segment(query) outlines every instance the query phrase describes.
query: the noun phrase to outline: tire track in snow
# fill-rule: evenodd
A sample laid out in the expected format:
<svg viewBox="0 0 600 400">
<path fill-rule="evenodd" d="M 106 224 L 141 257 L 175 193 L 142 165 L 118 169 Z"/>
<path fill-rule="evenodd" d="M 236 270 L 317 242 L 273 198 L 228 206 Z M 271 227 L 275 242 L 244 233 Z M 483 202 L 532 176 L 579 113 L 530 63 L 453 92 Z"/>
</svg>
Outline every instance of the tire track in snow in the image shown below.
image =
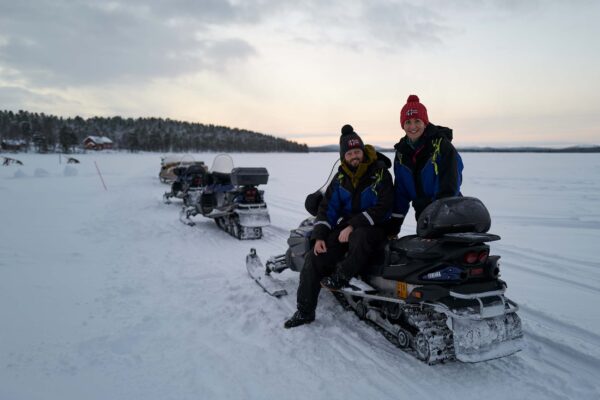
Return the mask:
<svg viewBox="0 0 600 400">
<path fill-rule="evenodd" d="M 411 366 L 413 362 L 421 363 L 394 346 L 382 335 L 371 327 L 363 323 L 353 312 L 345 310 L 329 293 L 323 291 L 319 301 L 317 320 L 309 325 L 289 330 L 282 329 L 283 322 L 295 311 L 295 289 L 297 282 L 296 280 L 291 291 L 286 287 L 289 293 L 287 297 L 277 299 L 273 298 L 276 308 L 284 312 L 284 316 L 278 324 L 280 334 L 273 338 L 282 346 L 282 351 L 286 353 L 300 343 L 313 342 L 310 347 L 303 347 L 303 351 L 311 353 L 302 355 L 310 359 L 321 357 L 326 357 L 329 363 L 339 366 L 340 370 L 346 370 L 350 374 L 357 373 L 355 368 L 347 369 L 348 365 L 360 365 L 375 373 L 368 384 L 376 391 L 375 398 L 397 398 L 397 391 L 389 388 L 395 386 L 388 383 L 398 381 L 398 369 L 390 368 L 390 364 L 399 366 L 400 371 L 402 366 Z M 401 381 L 402 390 L 408 392 L 422 395 L 426 397 L 427 393 L 423 386 L 411 380 Z M 360 381 L 362 377 L 358 371 L 358 375 L 350 379 L 356 382 Z M 314 368 L 314 365 L 306 363 L 306 368 Z M 424 364 L 417 367 L 427 369 Z"/>
<path fill-rule="evenodd" d="M 600 359 L 594 356 L 575 349 L 570 345 L 558 342 L 548 337 L 533 331 L 526 332 L 526 336 L 538 343 L 548 351 L 552 352 L 559 353 L 561 357 L 551 357 L 545 358 L 546 362 L 550 360 L 560 360 L 561 363 L 568 359 L 572 360 L 573 364 L 580 366 L 584 363 L 585 370 L 592 371 L 600 371 Z"/>
<path fill-rule="evenodd" d="M 287 240 L 289 236 L 289 230 L 274 225 L 270 225 L 263 228 L 263 237 L 259 241 L 259 242 L 268 244 L 275 249 L 275 253 L 270 255 L 277 255 L 285 253 L 287 246 Z M 254 241 L 246 241 L 249 242 L 256 242 Z M 249 246 L 252 247 L 258 247 L 256 246 Z"/>
<path fill-rule="evenodd" d="M 594 343 L 600 347 L 600 335 L 598 334 L 570 324 L 566 323 L 543 312 L 530 307 L 521 305 L 520 308 L 524 313 L 528 315 L 527 319 L 534 320 L 545 325 L 549 325 L 557 331 L 563 333 L 567 333 L 589 343 Z"/>
<path fill-rule="evenodd" d="M 571 325 L 544 313 L 526 306 L 521 306 L 521 316 L 525 322 L 523 327 L 526 342 L 532 342 L 528 345 L 534 344 L 548 353 L 557 353 L 561 356 L 543 357 L 544 362 L 548 362 L 557 358 L 562 362 L 567 360 L 574 365 L 585 365 L 585 369 L 600 370 L 600 335 L 575 326 Z"/>
<path fill-rule="evenodd" d="M 307 215 L 303 205 L 299 205 L 300 202 L 296 200 L 291 200 L 287 197 L 276 195 L 268 195 L 265 200 L 267 203 L 268 207 L 271 207 L 282 210 L 287 212 L 286 214 L 292 213 L 298 215 Z"/>
<path fill-rule="evenodd" d="M 567 283 L 580 288 L 584 288 L 594 293 L 600 293 L 600 288 L 586 283 L 584 282 L 594 278 L 589 276 L 582 278 L 582 281 L 576 281 L 565 276 L 567 272 L 564 268 L 560 268 L 557 264 L 525 253 L 505 248 L 500 248 L 499 253 L 511 255 L 513 257 L 504 257 L 504 263 L 511 266 L 516 271 L 521 271 L 536 275 L 537 276 L 542 276 L 561 283 Z M 527 266 L 527 261 L 540 267 L 539 269 L 534 267 Z M 549 271 L 548 266 L 552 267 L 554 269 Z M 576 273 L 571 268 L 570 273 Z M 516 261 L 518 259 L 524 260 L 522 262 Z"/>
<path fill-rule="evenodd" d="M 269 235 L 268 234 L 270 240 L 275 239 L 284 239 L 284 241 L 287 241 L 288 236 L 289 238 L 290 230 L 285 228 L 284 228 L 273 225 L 269 225 L 269 226 L 263 228 L 263 233 L 268 233 Z"/>
<path fill-rule="evenodd" d="M 493 218 L 499 222 L 500 222 L 512 225 L 517 225 L 529 227 L 534 226 L 563 229 L 585 229 L 593 231 L 597 231 L 600 230 L 600 221 L 595 221 L 576 219 L 564 217 L 562 218 L 534 217 L 522 215 L 518 216 L 507 216 L 497 215 Z"/>
<path fill-rule="evenodd" d="M 426 366 L 411 355 L 405 353 L 391 344 L 378 332 L 368 325 L 364 328 L 360 327 L 361 322 L 350 310 L 348 316 L 335 316 L 336 312 L 331 312 L 334 316 L 329 318 L 324 322 L 340 328 L 342 333 L 337 337 L 343 340 L 332 341 L 332 346 L 349 362 L 353 362 L 358 358 L 365 357 L 382 365 L 383 369 L 389 370 L 389 364 L 398 364 L 398 368 L 407 363 L 413 368 L 423 367 L 425 374 L 435 374 L 436 368 L 460 369 L 460 377 L 464 377 L 465 372 L 470 374 L 475 369 L 485 371 L 488 367 L 497 370 L 496 376 L 502 376 L 506 380 L 536 386 L 539 393 L 544 393 L 546 398 L 562 398 L 562 395 L 556 395 L 559 383 L 555 382 L 556 389 L 543 383 L 546 379 L 546 375 L 550 373 L 545 366 L 548 362 L 548 358 L 560 360 L 569 359 L 570 364 L 582 367 L 587 371 L 595 371 L 600 364 L 597 358 L 586 354 L 536 334 L 530 335 L 536 343 L 544 346 L 552 356 L 548 357 L 540 357 L 535 360 L 535 373 L 532 373 L 531 364 L 532 360 L 526 358 L 527 351 L 521 352 L 524 365 L 518 370 L 513 369 L 515 357 L 510 357 L 481 364 L 462 364 L 457 361 L 452 363 L 435 366 Z M 392 361 L 382 356 L 389 351 L 398 352 Z M 555 369 L 561 369 L 561 362 L 554 362 Z M 390 380 L 398 379 L 397 375 L 389 374 Z M 401 386 L 405 388 L 407 382 L 403 381 Z M 332 307 L 328 305 L 326 311 L 331 311 Z M 539 375 L 540 379 L 532 379 L 535 375 Z M 347 335 L 351 331 L 356 335 Z M 555 356 L 556 352 L 560 356 Z"/>
<path fill-rule="evenodd" d="M 347 365 L 355 365 L 359 363 L 374 372 L 378 379 L 377 383 L 384 387 L 398 386 L 403 392 L 422 394 L 427 398 L 433 396 L 432 391 L 423 384 L 422 378 L 427 375 L 427 382 L 439 388 L 440 392 L 450 391 L 460 398 L 471 398 L 469 388 L 463 384 L 465 376 L 470 376 L 473 381 L 485 382 L 491 375 L 502 381 L 509 382 L 514 386 L 533 386 L 546 399 L 560 399 L 563 395 L 557 395 L 560 384 L 556 383 L 552 386 L 546 383 L 548 371 L 538 363 L 533 370 L 529 360 L 515 356 L 478 364 L 463 364 L 457 361 L 433 366 L 427 365 L 392 345 L 381 333 L 359 320 L 353 312 L 344 310 L 335 299 L 320 298 L 318 322 L 311 324 L 308 329 L 318 329 L 317 335 L 320 341 Z M 398 393 L 394 392 L 389 398 L 397 398 Z M 514 369 L 516 363 L 521 367 Z M 539 379 L 534 377 L 539 375 Z"/>
<path fill-rule="evenodd" d="M 584 266 L 589 267 L 590 271 L 597 271 L 600 267 L 600 262 L 587 261 L 563 256 L 563 255 L 552 253 L 548 253 L 533 249 L 529 248 L 522 248 L 514 245 L 498 244 L 499 248 L 504 248 L 508 251 L 512 251 L 520 255 L 523 255 L 538 259 L 540 262 L 543 260 L 547 262 L 551 262 L 553 265 L 558 266 L 557 263 L 558 260 L 563 261 L 580 266 Z"/>
</svg>

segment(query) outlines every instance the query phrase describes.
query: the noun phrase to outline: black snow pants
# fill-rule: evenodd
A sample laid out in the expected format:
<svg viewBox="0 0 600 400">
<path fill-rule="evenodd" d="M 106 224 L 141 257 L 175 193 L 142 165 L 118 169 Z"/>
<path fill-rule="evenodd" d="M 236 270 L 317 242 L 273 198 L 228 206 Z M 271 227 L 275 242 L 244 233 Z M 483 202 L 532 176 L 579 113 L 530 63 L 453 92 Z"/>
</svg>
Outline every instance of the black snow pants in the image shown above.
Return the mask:
<svg viewBox="0 0 600 400">
<path fill-rule="evenodd" d="M 338 239 L 340 232 L 344 227 L 339 227 L 329 234 L 326 241 L 327 252 L 315 255 L 312 249 L 306 257 L 301 273 L 297 295 L 297 307 L 299 311 L 308 314 L 314 313 L 316 308 L 319 294 L 321 288 L 320 283 L 321 279 L 336 272 L 343 280 L 349 280 L 369 265 L 369 261 L 374 252 L 380 248 L 386 237 L 384 229 L 380 227 L 359 227 L 350 234 L 348 243 L 340 243 Z"/>
</svg>

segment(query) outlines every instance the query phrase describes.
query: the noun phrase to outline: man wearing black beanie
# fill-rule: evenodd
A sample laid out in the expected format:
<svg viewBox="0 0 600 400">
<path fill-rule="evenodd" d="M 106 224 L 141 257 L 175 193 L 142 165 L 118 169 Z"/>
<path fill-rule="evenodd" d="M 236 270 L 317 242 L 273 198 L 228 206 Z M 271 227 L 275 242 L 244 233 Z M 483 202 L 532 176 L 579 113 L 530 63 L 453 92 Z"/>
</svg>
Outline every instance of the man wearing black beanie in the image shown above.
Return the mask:
<svg viewBox="0 0 600 400">
<path fill-rule="evenodd" d="M 364 155 L 365 146 L 362 140 L 358 134 L 354 131 L 352 126 L 347 124 L 343 126 L 341 130 L 340 143 L 340 159 L 344 162 L 344 157 L 347 151 L 353 149 L 358 149 L 362 150 Z"/>
<path fill-rule="evenodd" d="M 331 181 L 319 206 L 312 237 L 315 241 L 312 253 L 307 257 L 301 273 L 297 296 L 297 310 L 291 318 L 285 322 L 284 327 L 291 328 L 314 321 L 318 297 L 321 287 L 335 290 L 346 286 L 349 280 L 368 264 L 370 256 L 379 248 L 386 238 L 385 224 L 391 215 L 393 200 L 393 187 L 392 178 L 388 170 L 391 166 L 390 159 L 378 152 L 370 145 L 365 145 L 360 137 L 350 125 L 344 125 L 341 130 L 340 143 L 340 154 L 341 164 L 336 177 Z"/>
</svg>

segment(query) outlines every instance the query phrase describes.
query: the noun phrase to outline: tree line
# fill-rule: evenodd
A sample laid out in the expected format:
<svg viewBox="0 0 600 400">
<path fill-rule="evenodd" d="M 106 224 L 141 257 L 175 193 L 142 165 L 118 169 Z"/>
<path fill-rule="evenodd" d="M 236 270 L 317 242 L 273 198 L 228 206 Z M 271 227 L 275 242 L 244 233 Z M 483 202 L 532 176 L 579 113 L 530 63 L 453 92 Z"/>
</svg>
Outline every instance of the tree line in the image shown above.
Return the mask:
<svg viewBox="0 0 600 400">
<path fill-rule="evenodd" d="M 308 152 L 308 145 L 248 130 L 209 124 L 195 123 L 159 118 L 150 118 L 94 117 L 86 119 L 80 117 L 68 118 L 20 110 L 16 112 L 4 110 L 0 112 L 0 139 L 20 140 L 25 144 L 24 148 L 32 148 L 39 152 L 52 152 L 57 151 L 70 152 L 79 147 L 87 136 L 106 136 L 112 140 L 115 148 L 131 151 L 186 152 L 222 151 L 251 152 Z"/>
</svg>

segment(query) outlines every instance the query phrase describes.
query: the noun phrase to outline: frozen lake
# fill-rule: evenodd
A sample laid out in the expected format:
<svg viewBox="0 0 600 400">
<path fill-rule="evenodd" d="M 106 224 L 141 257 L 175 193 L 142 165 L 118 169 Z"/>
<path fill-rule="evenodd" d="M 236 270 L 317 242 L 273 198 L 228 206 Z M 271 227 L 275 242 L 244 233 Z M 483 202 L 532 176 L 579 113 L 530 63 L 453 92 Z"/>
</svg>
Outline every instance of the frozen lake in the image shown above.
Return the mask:
<svg viewBox="0 0 600 400">
<path fill-rule="evenodd" d="M 315 323 L 293 330 L 283 330 L 282 323 L 294 311 L 297 276 L 292 272 L 281 274 L 291 295 L 279 300 L 268 296 L 247 276 L 243 258 L 253 246 L 263 258 L 285 251 L 287 233 L 306 217 L 304 197 L 321 186 L 338 154 L 334 153 L 288 154 L 232 154 L 236 166 L 267 167 L 271 177 L 264 188 L 272 223 L 260 241 L 238 241 L 218 229 L 213 221 L 197 217 L 198 225 L 189 228 L 178 221 L 179 204 L 164 205 L 161 196 L 169 188 L 158 180 L 160 154 L 89 154 L 77 155 L 82 164 L 67 167 L 56 155 L 17 154 L 24 166 L 0 167 L 0 399 L 17 399 L 368 399 L 428 398 L 485 399 L 600 399 L 600 310 L 600 263 L 596 252 L 600 242 L 600 154 L 535 154 L 465 153 L 463 194 L 480 198 L 492 213 L 492 232 L 503 237 L 492 245 L 492 253 L 502 256 L 502 278 L 508 282 L 508 297 L 520 304 L 527 348 L 514 356 L 478 364 L 449 363 L 430 367 L 401 352 L 374 330 L 343 309 L 328 293 L 322 293 Z M 415 233 L 412 213 L 403 227 L 403 234 Z M 194 154 L 195 159 L 211 164 L 214 154 Z M 109 189 L 105 192 L 96 170 L 96 162 Z"/>
</svg>

